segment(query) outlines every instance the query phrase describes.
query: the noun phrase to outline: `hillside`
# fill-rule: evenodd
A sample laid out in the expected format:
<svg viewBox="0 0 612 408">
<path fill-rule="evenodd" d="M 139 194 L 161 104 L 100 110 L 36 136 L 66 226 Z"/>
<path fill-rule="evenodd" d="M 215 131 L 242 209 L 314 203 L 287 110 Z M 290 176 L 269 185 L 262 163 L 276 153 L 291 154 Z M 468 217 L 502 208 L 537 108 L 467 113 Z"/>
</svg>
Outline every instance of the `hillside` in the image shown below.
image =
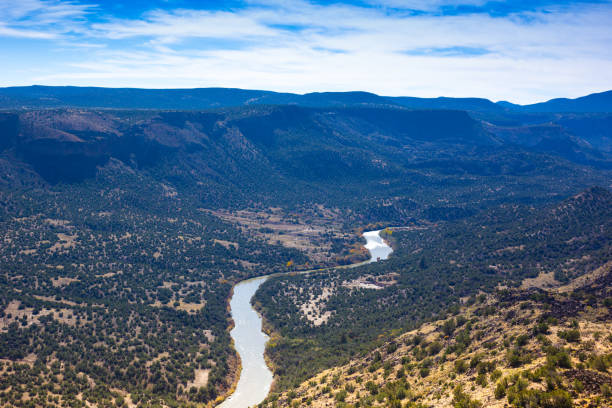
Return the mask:
<svg viewBox="0 0 612 408">
<path fill-rule="evenodd" d="M 559 142 L 564 145 L 558 153 L 564 157 L 588 164 L 601 164 L 602 158 L 598 156 L 597 150 L 608 154 L 612 151 L 608 122 L 612 109 L 610 91 L 574 99 L 558 99 L 530 105 L 518 105 L 505 102 L 496 103 L 482 98 L 451 98 L 387 97 L 365 92 L 318 92 L 303 94 L 280 93 L 268 91 L 225 88 L 163 89 L 73 87 L 31 86 L 0 88 L 0 110 L 63 109 L 117 109 L 125 111 L 138 110 L 142 113 L 155 110 L 196 111 L 215 109 L 249 107 L 258 111 L 257 107 L 274 105 L 281 106 L 296 106 L 314 108 L 368 108 L 448 111 L 457 110 L 468 112 L 470 116 L 487 124 L 494 124 L 493 133 L 533 135 L 535 139 L 540 139 L 541 129 L 556 136 L 551 139 L 553 144 Z M 534 146 L 528 137 L 518 144 Z M 596 150 L 585 153 L 581 151 L 592 148 Z"/>
<path fill-rule="evenodd" d="M 539 208 L 505 205 L 457 221 L 418 225 L 386 235 L 396 250 L 385 262 L 344 270 L 314 272 L 309 274 L 270 279 L 261 286 L 253 301 L 262 313 L 273 338 L 267 352 L 275 368 L 277 391 L 293 387 L 323 369 L 342 364 L 375 346 L 390 333 L 415 328 L 444 312 L 448 307 L 461 304 L 462 300 L 480 293 L 492 293 L 499 288 L 538 287 L 544 288 L 566 284 L 605 265 L 612 257 L 612 193 L 605 189 L 593 188 L 555 205 Z M 315 304 L 308 314 L 304 310 L 308 304 Z"/>
<path fill-rule="evenodd" d="M 512 137 L 498 137 L 462 111 L 415 111 L 387 108 L 345 108 L 325 109 L 288 106 L 278 107 L 261 106 L 197 112 L 105 111 L 65 109 L 0 114 L 0 136 L 4 167 L 23 166 L 33 171 L 26 173 L 17 171 L 12 179 L 16 183 L 38 183 L 81 182 L 95 177 L 97 171 L 115 159 L 138 171 L 145 171 L 181 192 L 215 206 L 250 205 L 256 202 L 268 205 L 329 201 L 336 206 L 351 206 L 355 195 L 364 197 L 368 203 L 360 202 L 358 211 L 370 214 L 373 221 L 403 222 L 416 203 L 417 207 L 440 199 L 440 187 L 444 185 L 446 197 L 460 196 L 485 183 L 488 187 L 473 205 L 510 195 L 536 200 L 540 197 L 573 192 L 586 184 L 606 184 L 605 172 L 579 171 L 581 165 L 606 168 L 612 160 L 574 137 L 571 154 L 558 150 L 558 144 L 517 145 Z M 381 209 L 380 199 L 392 201 Z M 499 189 L 511 190 L 498 194 Z"/>
<path fill-rule="evenodd" d="M 292 260 L 301 265 L 307 258 L 302 252 L 242 231 L 237 227 L 201 210 L 192 202 L 177 196 L 176 191 L 144 174 L 138 174 L 115 159 L 111 161 L 95 180 L 84 184 L 59 185 L 52 190 L 31 187 L 27 190 L 4 189 L 0 193 L 0 331 L 0 405 L 27 406 L 33 401 L 38 406 L 84 407 L 88 404 L 122 406 L 124 402 L 148 404 L 161 399 L 168 404 L 213 401 L 229 390 L 237 374 L 238 362 L 231 346 L 228 330 L 231 318 L 225 304 L 233 282 L 269 271 L 284 271 L 286 262 Z"/>
<path fill-rule="evenodd" d="M 564 287 L 548 291 L 526 290 L 504 290 L 488 296 L 484 294 L 467 299 L 462 306 L 449 309 L 441 318 L 399 335 L 363 356 L 351 360 L 348 364 L 323 371 L 289 392 L 272 396 L 259 406 L 294 407 L 302 406 L 323 407 L 482 407 L 569 407 L 573 406 L 602 407 L 612 405 L 612 317 L 610 313 L 612 268 L 609 262 L 596 280 L 572 291 Z"/>
<path fill-rule="evenodd" d="M 495 103 L 487 99 L 479 98 L 451 98 L 447 97 L 429 98 L 405 97 L 389 97 L 388 99 L 400 105 L 414 109 L 452 109 L 470 111 L 489 113 L 503 113 L 507 110 L 501 105 Z"/>
</svg>

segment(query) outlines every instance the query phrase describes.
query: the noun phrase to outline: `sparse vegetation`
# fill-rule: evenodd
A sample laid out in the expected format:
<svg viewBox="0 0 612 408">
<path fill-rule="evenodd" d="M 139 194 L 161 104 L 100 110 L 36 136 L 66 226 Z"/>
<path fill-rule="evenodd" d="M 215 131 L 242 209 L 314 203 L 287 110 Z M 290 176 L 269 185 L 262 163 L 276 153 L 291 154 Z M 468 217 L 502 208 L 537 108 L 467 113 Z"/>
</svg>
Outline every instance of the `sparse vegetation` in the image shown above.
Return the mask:
<svg viewBox="0 0 612 408">
<path fill-rule="evenodd" d="M 519 290 L 501 291 L 484 302 L 467 302 L 456 311 L 465 325 L 486 334 L 472 336 L 467 348 L 452 346 L 465 341 L 465 335 L 458 331 L 449 337 L 445 319 L 429 323 L 400 335 L 363 356 L 353 359 L 348 366 L 338 366 L 318 374 L 315 378 L 333 374 L 337 381 L 337 387 L 346 390 L 343 401 L 348 406 L 386 407 L 398 400 L 401 406 L 479 407 L 543 407 L 606 406 L 612 403 L 610 388 L 612 377 L 607 371 L 612 359 L 612 343 L 599 334 L 612 331 L 612 324 L 604 298 L 610 290 L 609 274 L 596 281 L 571 294 L 570 298 L 582 299 L 579 303 L 567 302 L 568 296 L 563 293 Z M 585 352 L 580 343 L 559 341 L 556 334 L 576 325 L 580 326 L 581 338 L 595 339 L 592 348 L 600 350 L 605 349 L 605 353 Z M 306 398 L 316 407 L 323 407 L 330 400 L 305 382 L 293 389 L 298 398 Z M 404 384 L 399 400 L 390 398 L 386 390 Z M 272 394 L 277 406 L 285 407 L 285 394 Z M 444 346 L 434 354 L 427 352 L 437 341 Z M 518 359 L 518 365 L 508 362 L 508 354 Z M 534 323 L 541 339 L 533 340 Z M 493 307 L 494 313 L 481 313 L 484 307 Z M 508 322 L 506 318 L 510 311 L 517 322 Z M 525 299 L 529 299 L 529 308 L 523 307 Z M 546 331 L 541 324 L 533 322 L 546 322 Z M 341 388 L 350 382 L 351 388 Z M 587 364 L 575 364 L 584 360 Z"/>
</svg>

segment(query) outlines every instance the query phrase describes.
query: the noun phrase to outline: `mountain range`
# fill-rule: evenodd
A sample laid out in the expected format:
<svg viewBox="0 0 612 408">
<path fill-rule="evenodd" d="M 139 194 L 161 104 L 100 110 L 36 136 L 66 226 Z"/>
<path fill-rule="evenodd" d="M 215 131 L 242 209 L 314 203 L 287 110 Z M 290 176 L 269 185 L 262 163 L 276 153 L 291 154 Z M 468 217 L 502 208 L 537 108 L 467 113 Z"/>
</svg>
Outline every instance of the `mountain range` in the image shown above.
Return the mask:
<svg viewBox="0 0 612 408">
<path fill-rule="evenodd" d="M 165 180 L 169 174 L 161 169 L 171 165 L 173 183 L 183 185 L 193 193 L 197 182 L 223 190 L 234 200 L 256 193 L 264 200 L 273 191 L 284 190 L 284 198 L 308 195 L 344 196 L 346 189 L 360 189 L 376 186 L 383 197 L 389 188 L 397 193 L 417 184 L 431 184 L 435 178 L 496 177 L 516 177 L 536 171 L 545 172 L 556 178 L 571 171 L 572 166 L 584 165 L 603 170 L 612 168 L 612 147 L 607 136 L 591 139 L 589 134 L 582 137 L 569 130 L 573 119 L 562 115 L 567 124 L 549 123 L 533 125 L 501 126 L 477 119 L 465 112 L 454 110 L 411 110 L 389 106 L 315 108 L 289 105 L 279 106 L 255 105 L 204 111 L 173 111 L 111 110 L 63 108 L 0 113 L 0 149 L 5 152 L 6 166 L 25 163 L 43 180 L 51 183 L 80 181 L 94 177 L 97 169 L 113 159 L 140 170 L 161 171 L 160 178 Z"/>
<path fill-rule="evenodd" d="M 59 86 L 27 86 L 0 88 L 0 109 L 67 107 L 96 108 L 138 109 L 198 110 L 234 106 L 267 104 L 272 105 L 284 105 L 288 104 L 311 107 L 350 106 L 374 105 L 379 106 L 400 106 L 412 109 L 449 109 L 473 111 L 487 113 L 519 113 L 588 112 L 597 113 L 612 112 L 612 91 L 596 93 L 574 99 L 560 98 L 534 104 L 520 105 L 502 101 L 497 103 L 481 98 L 452 98 L 448 97 L 430 98 L 380 96 L 369 92 L 328 92 L 300 94 L 226 88 L 161 89 L 113 88 Z"/>
</svg>

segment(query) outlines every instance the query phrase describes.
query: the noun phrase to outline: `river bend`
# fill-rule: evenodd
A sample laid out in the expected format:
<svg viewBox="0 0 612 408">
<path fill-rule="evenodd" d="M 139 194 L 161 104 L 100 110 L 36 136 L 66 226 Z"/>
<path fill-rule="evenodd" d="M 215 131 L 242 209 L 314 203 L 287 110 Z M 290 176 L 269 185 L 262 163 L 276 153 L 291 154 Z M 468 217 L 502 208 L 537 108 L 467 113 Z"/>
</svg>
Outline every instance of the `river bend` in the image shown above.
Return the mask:
<svg viewBox="0 0 612 408">
<path fill-rule="evenodd" d="M 270 390 L 273 378 L 273 374 L 264 360 L 265 345 L 269 338 L 262 330 L 262 318 L 253 308 L 250 302 L 253 296 L 259 287 L 270 276 L 264 276 L 243 281 L 235 285 L 230 303 L 231 312 L 235 325 L 230 334 L 241 360 L 242 368 L 239 381 L 233 394 L 218 407 L 223 408 L 247 408 L 258 404 L 265 399 Z M 378 231 L 363 232 L 363 236 L 366 240 L 365 246 L 370 254 L 370 260 L 356 265 L 387 259 L 393 250 L 380 236 Z"/>
</svg>

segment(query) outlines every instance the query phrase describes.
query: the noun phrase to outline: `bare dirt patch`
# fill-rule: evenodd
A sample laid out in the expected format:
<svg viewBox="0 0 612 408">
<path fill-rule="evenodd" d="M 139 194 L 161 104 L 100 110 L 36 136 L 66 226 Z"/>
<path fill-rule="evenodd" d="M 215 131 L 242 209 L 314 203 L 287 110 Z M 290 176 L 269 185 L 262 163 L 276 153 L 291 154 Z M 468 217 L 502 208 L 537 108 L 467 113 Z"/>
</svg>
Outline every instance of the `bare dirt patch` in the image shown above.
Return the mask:
<svg viewBox="0 0 612 408">
<path fill-rule="evenodd" d="M 158 354 L 156 357 L 146 362 L 145 365 L 147 368 L 151 366 L 155 363 L 161 360 L 169 357 L 169 353 L 168 352 L 165 352 Z"/>
<path fill-rule="evenodd" d="M 378 276 L 365 275 L 351 281 L 346 281 L 342 283 L 342 286 L 349 288 L 358 288 L 379 290 L 397 283 L 396 279 L 399 275 L 396 273 L 392 273 Z"/>
<path fill-rule="evenodd" d="M 73 282 L 77 282 L 79 280 L 78 279 L 66 277 L 59 277 L 57 278 L 53 278 L 51 279 L 53 287 L 61 287 L 66 286 Z"/>
<path fill-rule="evenodd" d="M 495 251 L 495 253 L 500 254 L 508 252 L 511 253 L 512 253 L 525 250 L 525 245 L 520 245 L 518 246 L 509 246 L 505 248 Z"/>
<path fill-rule="evenodd" d="M 63 233 L 57 233 L 58 241 L 53 245 L 49 249 L 50 252 L 55 252 L 70 249 L 75 247 L 77 242 L 77 234 L 72 235 Z"/>
<path fill-rule="evenodd" d="M 178 307 L 175 309 L 185 311 L 189 313 L 194 313 L 201 310 L 205 307 L 205 303 L 204 302 L 200 303 L 188 303 L 180 301 L 179 303 L 180 303 Z"/>
<path fill-rule="evenodd" d="M 323 311 L 327 299 L 332 295 L 334 291 L 332 287 L 325 287 L 320 295 L 317 296 L 311 295 L 309 301 L 301 305 L 300 309 L 306 318 L 316 326 L 319 326 L 327 322 L 332 315 L 332 311 Z"/>
<path fill-rule="evenodd" d="M 210 371 L 210 369 L 198 369 L 196 370 L 195 371 L 195 377 L 193 381 L 187 383 L 186 388 L 188 390 L 192 387 L 201 388 L 199 387 L 204 387 L 208 384 L 208 380 Z"/>
<path fill-rule="evenodd" d="M 203 333 L 207 340 L 211 343 L 215 341 L 215 337 L 213 334 L 211 330 L 204 330 Z"/>
<path fill-rule="evenodd" d="M 56 227 L 69 225 L 70 223 L 71 222 L 67 220 L 55 219 L 48 219 L 50 218 L 44 220 L 48 224 Z"/>
<path fill-rule="evenodd" d="M 224 240 L 214 239 L 213 241 L 218 244 L 226 248 L 227 249 L 234 248 L 232 249 L 236 249 L 240 246 L 237 243 L 229 241 Z"/>
<path fill-rule="evenodd" d="M 560 284 L 554 277 L 554 272 L 550 272 L 546 273 L 540 273 L 537 277 L 533 278 L 528 278 L 523 280 L 521 285 L 521 289 L 537 288 L 544 289 L 558 286 Z"/>
</svg>

